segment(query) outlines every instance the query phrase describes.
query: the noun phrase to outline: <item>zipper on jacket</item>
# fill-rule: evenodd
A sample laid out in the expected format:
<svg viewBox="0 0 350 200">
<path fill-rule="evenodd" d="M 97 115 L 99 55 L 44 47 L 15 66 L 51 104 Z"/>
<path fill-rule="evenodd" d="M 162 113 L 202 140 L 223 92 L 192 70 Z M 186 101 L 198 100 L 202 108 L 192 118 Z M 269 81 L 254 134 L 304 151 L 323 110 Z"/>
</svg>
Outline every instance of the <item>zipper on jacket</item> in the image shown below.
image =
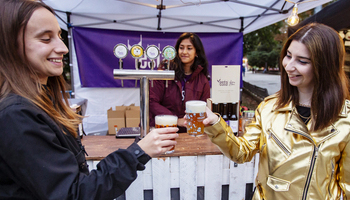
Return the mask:
<svg viewBox="0 0 350 200">
<path fill-rule="evenodd" d="M 276 143 L 283 151 L 286 155 L 290 156 L 290 152 L 283 144 L 272 132 L 273 131 L 268 130 L 270 137 L 274 138 L 273 139 Z"/>
<path fill-rule="evenodd" d="M 334 160 L 331 160 L 332 172 L 330 178 L 330 183 L 328 187 L 328 191 L 331 198 L 332 196 L 332 194 L 330 190 L 332 189 L 330 187 L 332 186 L 330 185 L 333 178 L 335 167 L 333 161 Z"/>
<path fill-rule="evenodd" d="M 319 145 L 318 148 L 315 144 L 315 146 L 312 157 L 311 163 L 307 177 L 302 198 L 302 200 L 306 200 L 307 195 L 311 180 L 313 171 L 315 164 L 318 154 Z"/>
</svg>

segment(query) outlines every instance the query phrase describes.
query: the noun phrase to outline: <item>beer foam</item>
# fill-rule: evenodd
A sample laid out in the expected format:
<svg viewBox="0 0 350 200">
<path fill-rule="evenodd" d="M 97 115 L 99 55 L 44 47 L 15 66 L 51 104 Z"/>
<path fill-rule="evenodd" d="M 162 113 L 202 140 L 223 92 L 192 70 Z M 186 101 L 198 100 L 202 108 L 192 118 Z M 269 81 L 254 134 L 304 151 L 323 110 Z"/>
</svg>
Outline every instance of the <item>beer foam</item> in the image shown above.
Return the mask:
<svg viewBox="0 0 350 200">
<path fill-rule="evenodd" d="M 173 115 L 157 115 L 155 118 L 155 124 L 159 125 L 163 125 L 164 126 L 168 125 L 172 126 L 173 125 L 177 125 L 177 123 L 178 117 Z"/>
<path fill-rule="evenodd" d="M 187 101 L 186 104 L 186 112 L 189 113 L 201 113 L 206 112 L 206 102 L 202 101 L 194 100 L 190 100 L 192 101 Z"/>
</svg>

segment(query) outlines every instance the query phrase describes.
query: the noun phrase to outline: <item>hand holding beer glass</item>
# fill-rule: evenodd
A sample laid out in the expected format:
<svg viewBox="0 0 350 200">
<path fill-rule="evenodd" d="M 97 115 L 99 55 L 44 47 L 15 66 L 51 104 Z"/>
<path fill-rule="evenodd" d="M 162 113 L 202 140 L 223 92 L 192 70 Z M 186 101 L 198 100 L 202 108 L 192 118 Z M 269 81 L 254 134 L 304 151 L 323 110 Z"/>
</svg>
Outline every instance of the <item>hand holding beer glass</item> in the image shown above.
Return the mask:
<svg viewBox="0 0 350 200">
<path fill-rule="evenodd" d="M 190 135 L 195 137 L 204 135 L 204 126 L 203 121 L 206 117 L 206 101 L 192 100 L 186 102 L 186 109 L 187 129 L 187 133 Z"/>
<path fill-rule="evenodd" d="M 177 127 L 177 123 L 178 117 L 173 115 L 157 115 L 155 118 L 155 128 L 175 127 Z M 175 145 L 170 150 L 165 153 L 165 154 L 169 154 L 174 152 Z"/>
</svg>

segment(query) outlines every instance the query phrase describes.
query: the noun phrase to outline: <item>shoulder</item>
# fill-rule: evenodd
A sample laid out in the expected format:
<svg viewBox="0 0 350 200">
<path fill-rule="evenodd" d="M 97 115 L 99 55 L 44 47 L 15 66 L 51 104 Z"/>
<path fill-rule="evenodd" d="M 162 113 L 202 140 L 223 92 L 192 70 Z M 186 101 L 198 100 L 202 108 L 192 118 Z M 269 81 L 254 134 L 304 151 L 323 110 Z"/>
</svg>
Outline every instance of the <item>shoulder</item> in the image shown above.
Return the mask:
<svg viewBox="0 0 350 200">
<path fill-rule="evenodd" d="M 0 112 L 1 112 L 8 109 L 14 109 L 14 108 L 22 106 L 35 107 L 33 103 L 32 103 L 27 99 L 21 96 L 14 94 L 9 94 L 9 95 L 0 101 Z"/>
<path fill-rule="evenodd" d="M 260 110 L 266 110 L 271 111 L 275 110 L 275 106 L 278 99 L 278 96 L 275 94 L 269 96 L 264 98 L 264 99 L 259 105 L 257 109 Z"/>
<path fill-rule="evenodd" d="M 32 118 L 39 118 L 43 119 L 44 118 L 48 118 L 47 114 L 33 103 L 29 100 L 21 96 L 14 94 L 10 94 L 10 95 L 4 98 L 0 103 L 0 120 L 4 119 L 2 120 L 9 121 L 6 119 L 12 118 L 16 119 L 17 118 L 21 118 L 25 119 Z"/>
</svg>

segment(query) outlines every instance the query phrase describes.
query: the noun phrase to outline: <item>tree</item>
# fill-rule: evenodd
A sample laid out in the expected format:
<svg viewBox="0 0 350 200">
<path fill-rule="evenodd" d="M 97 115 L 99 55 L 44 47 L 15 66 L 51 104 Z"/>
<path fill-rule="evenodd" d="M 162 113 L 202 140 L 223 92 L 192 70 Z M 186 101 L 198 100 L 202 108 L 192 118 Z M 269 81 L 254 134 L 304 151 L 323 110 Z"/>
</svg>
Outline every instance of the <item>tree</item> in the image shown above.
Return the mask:
<svg viewBox="0 0 350 200">
<path fill-rule="evenodd" d="M 284 23 L 285 22 L 281 21 L 276 23 L 245 35 L 244 36 L 244 45 L 243 47 L 244 55 L 247 56 L 250 66 L 265 67 L 273 67 L 277 66 L 278 62 L 279 53 L 281 50 L 282 45 L 282 41 L 275 40 L 276 35 L 281 34 L 281 29 Z"/>
</svg>

